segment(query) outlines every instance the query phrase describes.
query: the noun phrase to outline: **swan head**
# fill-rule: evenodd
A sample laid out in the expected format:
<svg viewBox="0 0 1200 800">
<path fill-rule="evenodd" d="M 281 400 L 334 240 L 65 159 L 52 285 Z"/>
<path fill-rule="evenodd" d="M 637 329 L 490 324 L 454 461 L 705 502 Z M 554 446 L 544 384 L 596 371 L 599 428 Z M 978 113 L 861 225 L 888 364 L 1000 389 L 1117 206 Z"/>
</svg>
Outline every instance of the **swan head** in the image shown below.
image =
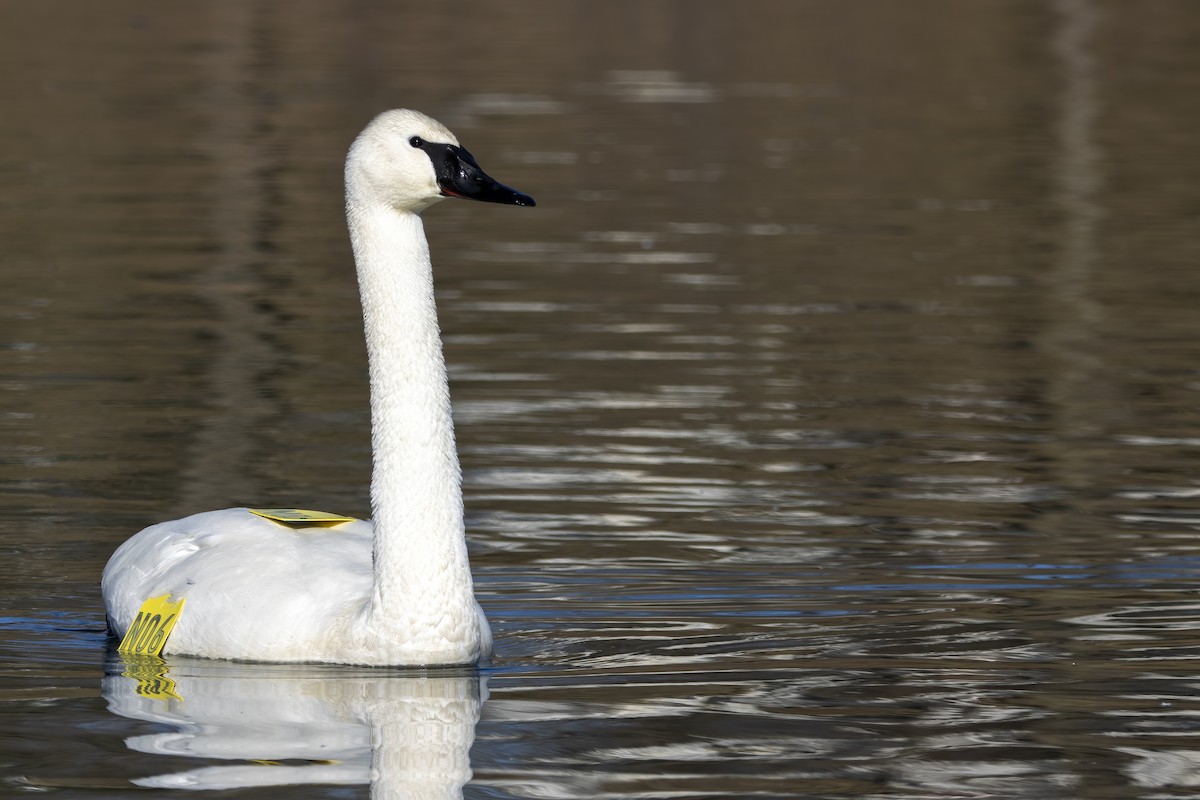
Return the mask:
<svg viewBox="0 0 1200 800">
<path fill-rule="evenodd" d="M 523 206 L 535 206 L 534 198 L 499 183 L 486 174 L 472 156 L 446 127 L 426 115 L 408 109 L 397 109 L 381 113 L 362 132 L 351 147 L 346 165 L 347 197 L 362 202 L 383 203 L 398 210 L 418 213 L 443 198 L 452 197 Z"/>
</svg>

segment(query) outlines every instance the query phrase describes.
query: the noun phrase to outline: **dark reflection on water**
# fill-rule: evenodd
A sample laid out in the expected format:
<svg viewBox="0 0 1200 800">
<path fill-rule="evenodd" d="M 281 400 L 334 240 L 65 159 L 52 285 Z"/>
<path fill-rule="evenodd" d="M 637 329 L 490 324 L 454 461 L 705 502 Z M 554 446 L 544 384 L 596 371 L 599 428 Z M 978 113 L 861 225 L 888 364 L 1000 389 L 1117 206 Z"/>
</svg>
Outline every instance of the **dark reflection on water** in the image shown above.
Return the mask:
<svg viewBox="0 0 1200 800">
<path fill-rule="evenodd" d="M 0 173 L 5 178 L 0 323 L 0 593 L 0 786 L 9 794 L 177 796 L 179 783 L 212 781 L 214 797 L 542 797 L 1169 798 L 1198 787 L 1200 517 L 1196 236 L 1199 10 L 1190 2 L 660 2 L 518 4 L 220 4 L 150 12 L 137 4 L 14 4 L 2 10 Z M 365 515 L 368 459 L 365 358 L 341 205 L 340 165 L 347 143 L 373 112 L 407 104 L 445 119 L 496 176 L 539 197 L 528 215 L 448 201 L 428 213 L 457 419 L 478 594 L 497 630 L 496 662 L 483 677 L 175 661 L 147 674 L 108 657 L 97 581 L 103 562 L 122 538 L 153 520 L 232 504 L 297 505 Z"/>
</svg>

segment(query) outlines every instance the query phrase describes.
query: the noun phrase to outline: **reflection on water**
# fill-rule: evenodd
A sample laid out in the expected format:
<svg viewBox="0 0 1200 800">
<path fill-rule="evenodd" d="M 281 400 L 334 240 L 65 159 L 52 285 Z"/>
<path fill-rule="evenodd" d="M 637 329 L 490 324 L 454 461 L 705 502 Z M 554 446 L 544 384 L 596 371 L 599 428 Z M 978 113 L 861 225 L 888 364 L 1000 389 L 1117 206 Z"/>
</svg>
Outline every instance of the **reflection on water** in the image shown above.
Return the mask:
<svg viewBox="0 0 1200 800">
<path fill-rule="evenodd" d="M 370 785 L 372 798 L 461 798 L 463 786 L 471 777 L 469 755 L 482 700 L 486 696 L 485 679 L 473 671 L 439 674 L 321 667 L 242 664 L 174 658 L 169 665 L 156 658 L 133 658 L 115 654 L 101 690 L 113 714 L 168 726 L 167 731 L 131 736 L 124 741 L 130 749 L 143 753 L 229 763 L 135 778 L 131 783 L 144 787 L 201 790 L 316 784 Z"/>
<path fill-rule="evenodd" d="M 447 746 L 439 791 L 471 798 L 561 797 L 1155 798 L 1186 796 L 1197 778 L 1200 546 L 1200 349 L 1195 211 L 1199 207 L 1200 9 L 1194 2 L 790 0 L 558 0 L 528 4 L 204 4 L 155 9 L 117 0 L 100 5 L 46 2 L 5 5 L 0 221 L 0 552 L 12 568 L 0 571 L 0 793 L 52 790 L 63 796 L 179 796 L 171 781 L 255 781 L 215 797 L 363 798 L 371 791 L 371 758 L 423 761 L 415 747 Z M 149 522 L 224 505 L 305 506 L 364 516 L 369 475 L 365 355 L 342 207 L 341 161 L 350 138 L 380 108 L 417 106 L 450 123 L 476 153 L 540 201 L 516 226 L 504 210 L 443 203 L 427 214 L 452 385 L 477 591 L 498 636 L 487 704 L 463 678 L 172 661 L 164 674 L 107 663 L 98 574 L 117 542 Z"/>
</svg>

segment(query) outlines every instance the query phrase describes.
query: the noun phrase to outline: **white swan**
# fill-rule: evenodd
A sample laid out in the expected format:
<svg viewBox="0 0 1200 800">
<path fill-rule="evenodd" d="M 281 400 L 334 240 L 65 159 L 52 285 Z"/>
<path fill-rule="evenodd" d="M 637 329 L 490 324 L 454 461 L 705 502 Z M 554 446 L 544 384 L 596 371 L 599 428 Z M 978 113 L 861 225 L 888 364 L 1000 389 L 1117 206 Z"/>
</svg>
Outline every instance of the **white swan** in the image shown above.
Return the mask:
<svg viewBox="0 0 1200 800">
<path fill-rule="evenodd" d="M 373 522 L 356 520 L 330 528 L 291 528 L 239 508 L 202 513 L 147 528 L 120 545 L 103 571 L 102 588 L 111 630 L 123 637 L 146 599 L 166 595 L 187 600 L 162 653 L 260 661 L 395 665 L 474 664 L 491 654 L 491 631 L 474 597 L 465 541 L 460 470 L 455 447 L 448 388 L 435 307 L 430 256 L 419 212 L 446 196 L 525 206 L 534 200 L 489 178 L 448 129 L 429 117 L 410 110 L 392 110 L 377 116 L 351 145 L 345 172 L 347 213 L 362 300 L 370 373 L 373 468 L 371 487 Z"/>
</svg>

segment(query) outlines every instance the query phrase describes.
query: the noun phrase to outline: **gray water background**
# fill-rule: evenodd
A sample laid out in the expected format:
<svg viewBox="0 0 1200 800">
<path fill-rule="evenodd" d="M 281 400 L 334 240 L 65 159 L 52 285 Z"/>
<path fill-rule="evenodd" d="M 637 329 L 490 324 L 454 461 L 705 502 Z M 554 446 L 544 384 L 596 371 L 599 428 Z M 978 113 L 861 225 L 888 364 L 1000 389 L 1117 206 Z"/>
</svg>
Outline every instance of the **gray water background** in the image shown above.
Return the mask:
<svg viewBox="0 0 1200 800">
<path fill-rule="evenodd" d="M 360 798 L 397 796 L 395 743 L 437 724 L 471 759 L 465 798 L 1190 798 L 1200 785 L 1200 413 L 1200 5 L 1186 0 L 858 0 L 439 2 L 220 2 L 172 6 L 43 0 L 0 7 L 0 795 L 179 797 L 130 782 L 207 767 L 242 769 L 206 798 Z M 346 146 L 372 115 L 393 105 L 419 108 L 447 123 L 495 177 L 538 198 L 533 211 L 448 201 L 426 213 L 451 378 L 478 595 L 496 630 L 497 652 L 482 693 L 475 675 L 169 663 L 179 702 L 145 697 L 107 646 L 97 577 L 118 542 L 153 521 L 230 505 L 309 507 L 367 516 L 369 464 L 365 355 L 340 190 Z M 280 693 L 240 723 L 214 711 L 258 694 Z M 355 767 L 347 786 L 317 782 L 309 767 Z M 354 743 L 330 766 L 311 751 L 343 734 Z M 413 796 L 458 796 L 450 784 Z"/>
</svg>

